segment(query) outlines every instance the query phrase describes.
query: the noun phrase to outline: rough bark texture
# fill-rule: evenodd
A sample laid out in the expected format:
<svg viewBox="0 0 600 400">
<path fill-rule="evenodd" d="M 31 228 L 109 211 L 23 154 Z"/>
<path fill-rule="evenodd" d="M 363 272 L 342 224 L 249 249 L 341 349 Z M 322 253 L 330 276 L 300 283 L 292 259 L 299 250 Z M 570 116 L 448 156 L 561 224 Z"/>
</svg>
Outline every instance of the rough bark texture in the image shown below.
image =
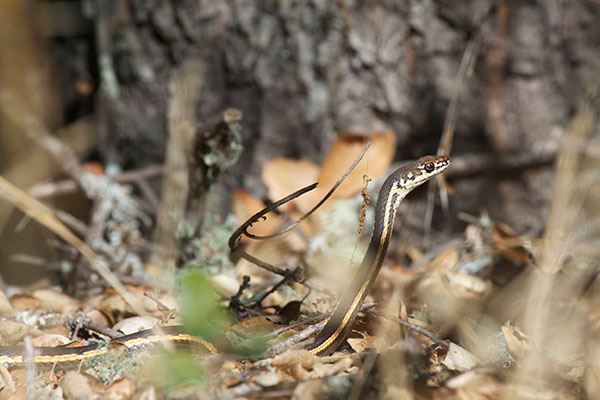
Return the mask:
<svg viewBox="0 0 600 400">
<path fill-rule="evenodd" d="M 453 147 L 454 155 L 488 152 L 535 155 L 554 151 L 579 103 L 590 98 L 595 110 L 599 100 L 593 97 L 600 68 L 600 25 L 600 4 L 591 0 L 559 1 L 420 0 L 388 1 L 318 0 L 303 2 L 279 0 L 248 1 L 176 0 L 112 0 L 109 8 L 109 54 L 112 59 L 119 90 L 108 108 L 112 151 L 103 151 L 123 165 L 137 165 L 163 159 L 169 80 L 187 57 L 199 55 L 204 67 L 204 81 L 197 112 L 199 122 L 229 107 L 239 108 L 244 114 L 244 151 L 240 161 L 227 176 L 227 186 L 245 186 L 260 195 L 260 164 L 277 156 L 306 157 L 318 162 L 338 132 L 392 128 L 398 136 L 398 160 L 435 152 L 449 103 L 458 84 L 457 71 L 468 41 L 479 31 L 482 39 L 472 73 L 460 87 L 457 124 Z M 486 207 L 493 214 L 537 234 L 542 229 L 551 180 L 548 170 L 532 174 L 516 174 L 492 182 L 486 177 L 457 181 L 456 208 L 475 212 Z"/>
</svg>

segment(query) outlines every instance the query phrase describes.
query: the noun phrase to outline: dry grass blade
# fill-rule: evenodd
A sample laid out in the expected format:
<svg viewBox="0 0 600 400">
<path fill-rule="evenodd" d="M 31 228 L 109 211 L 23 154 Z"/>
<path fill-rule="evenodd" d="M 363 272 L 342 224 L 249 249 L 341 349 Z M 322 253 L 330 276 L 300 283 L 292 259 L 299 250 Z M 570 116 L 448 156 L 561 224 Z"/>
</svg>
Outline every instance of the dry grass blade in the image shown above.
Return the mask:
<svg viewBox="0 0 600 400">
<path fill-rule="evenodd" d="M 446 113 L 443 131 L 438 148 L 437 154 L 441 155 L 450 156 L 458 113 L 458 106 L 459 96 L 464 85 L 466 79 L 472 69 L 477 58 L 481 42 L 481 34 L 478 30 L 468 43 L 462 58 L 457 75 L 456 84 L 449 106 Z M 425 244 L 428 243 L 435 203 L 435 194 L 436 182 L 443 178 L 443 174 L 441 176 L 431 181 L 428 185 L 427 207 L 424 220 Z M 448 200 L 448 194 L 445 188 L 447 185 L 439 184 L 442 201 L 445 210 L 447 210 Z"/>
<path fill-rule="evenodd" d="M 36 383 L 35 385 L 36 372 L 34 360 L 34 353 L 33 342 L 31 336 L 27 335 L 24 339 L 24 355 L 26 371 L 26 391 L 28 399 L 35 399 Z"/>
<path fill-rule="evenodd" d="M 564 315 L 559 322 L 555 320 L 556 314 L 554 307 L 558 298 L 571 298 L 575 295 L 572 288 L 560 286 L 564 278 L 556 279 L 564 264 L 567 237 L 577 224 L 580 199 L 576 199 L 578 177 L 582 174 L 580 154 L 591 132 L 593 117 L 589 108 L 584 108 L 575 117 L 571 126 L 571 131 L 562 148 L 556 163 L 556 176 L 553 197 L 549 219 L 543 241 L 542 255 L 539 259 L 539 273 L 532 274 L 525 312 L 525 332 L 534 338 L 540 349 L 552 349 L 552 353 L 559 354 L 564 349 L 572 347 L 573 343 L 583 339 L 583 337 L 558 338 L 549 332 L 557 330 L 565 335 L 567 326 L 563 326 L 567 320 L 571 321 L 565 325 L 585 324 L 585 316 L 576 321 L 571 315 Z M 546 355 L 539 351 L 531 351 L 519 366 L 517 373 L 521 376 L 537 375 L 541 377 L 540 384 L 544 384 L 545 378 L 550 371 Z M 579 263 L 575 258 L 574 263 Z"/>
<path fill-rule="evenodd" d="M 0 195 L 35 220 L 46 227 L 75 248 L 86 258 L 98 274 L 108 282 L 127 302 L 138 315 L 148 315 L 136 297 L 128 291 L 112 272 L 107 267 L 100 263 L 95 253 L 90 247 L 74 234 L 54 215 L 50 209 L 21 190 L 0 176 Z"/>
</svg>

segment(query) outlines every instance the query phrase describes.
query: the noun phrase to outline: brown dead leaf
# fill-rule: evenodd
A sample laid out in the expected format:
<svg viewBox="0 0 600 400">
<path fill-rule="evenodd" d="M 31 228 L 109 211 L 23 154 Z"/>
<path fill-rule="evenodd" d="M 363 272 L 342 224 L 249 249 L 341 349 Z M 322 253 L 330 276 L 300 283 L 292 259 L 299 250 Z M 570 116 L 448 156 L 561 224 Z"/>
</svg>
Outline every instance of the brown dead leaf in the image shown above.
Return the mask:
<svg viewBox="0 0 600 400">
<path fill-rule="evenodd" d="M 73 298 L 69 296 L 59 292 L 49 289 L 41 289 L 33 292 L 33 297 L 37 298 L 41 303 L 41 307 L 53 311 L 68 315 L 72 310 L 78 306 L 78 302 Z"/>
<path fill-rule="evenodd" d="M 458 263 L 460 258 L 460 253 L 458 247 L 453 247 L 439 253 L 431 262 L 427 264 L 427 270 L 434 270 L 449 271 L 454 269 Z"/>
<path fill-rule="evenodd" d="M 513 326 L 509 322 L 500 327 L 505 340 L 508 352 L 516 359 L 523 358 L 528 353 L 536 347 L 533 338 L 525 334 L 517 327 Z"/>
<path fill-rule="evenodd" d="M 65 324 L 61 324 L 63 325 L 52 326 L 45 328 L 44 327 L 43 333 L 46 334 L 55 334 L 67 337 L 71 334 L 71 328 Z"/>
<path fill-rule="evenodd" d="M 309 372 L 302 364 L 298 363 L 291 365 L 291 368 L 285 368 L 285 372 L 289 374 L 295 380 L 304 380 L 312 378 L 312 372 Z"/>
<path fill-rule="evenodd" d="M 431 273 L 426 275 L 418 284 L 419 290 L 425 293 L 437 293 L 438 297 L 442 294 L 448 294 L 452 296 L 456 299 L 480 299 L 488 294 L 492 288 L 491 282 L 482 279 L 476 276 L 463 274 L 453 271 L 449 271 L 445 273 Z"/>
<path fill-rule="evenodd" d="M 360 338 L 348 338 L 347 341 L 350 346 L 356 353 L 360 353 L 368 349 L 376 349 L 377 352 L 380 352 L 384 350 L 388 347 L 387 342 L 384 338 L 376 336 L 364 335 Z"/>
<path fill-rule="evenodd" d="M 351 368 L 354 362 L 352 358 L 348 356 L 346 356 L 334 363 L 325 363 L 319 362 L 313 365 L 313 372 L 314 378 L 322 378 L 328 376 L 332 376 L 342 372 L 347 372 L 348 369 Z"/>
<path fill-rule="evenodd" d="M 11 301 L 14 307 L 17 311 L 21 311 L 37 309 L 41 306 L 41 301 L 38 299 L 28 294 L 16 294 L 11 297 Z"/>
<path fill-rule="evenodd" d="M 272 387 L 278 385 L 281 381 L 281 377 L 274 371 L 264 371 L 255 377 L 253 381 L 263 387 Z"/>
<path fill-rule="evenodd" d="M 319 176 L 319 167 L 311 161 L 305 159 L 299 160 L 294 160 L 286 158 L 277 158 L 264 164 L 262 168 L 262 179 L 268 190 L 269 197 L 272 201 L 276 201 L 292 193 L 301 188 L 316 182 Z M 291 203 L 284 204 L 280 210 L 289 213 L 292 209 L 292 204 L 296 204 L 299 210 L 306 212 L 315 205 L 308 201 L 306 196 L 300 196 Z"/>
<path fill-rule="evenodd" d="M 16 311 L 13 307 L 4 293 L 4 292 L 0 291 L 0 316 L 5 317 L 14 317 L 16 313 Z"/>
<path fill-rule="evenodd" d="M 300 315 L 300 309 L 302 305 L 301 301 L 294 300 L 289 302 L 279 311 L 278 316 L 280 319 L 278 322 L 285 324 L 287 324 L 298 319 Z"/>
<path fill-rule="evenodd" d="M 109 314 L 100 309 L 94 309 L 92 310 L 86 314 L 86 318 L 90 320 L 95 323 L 99 324 L 106 327 L 110 327 L 114 325 L 114 321 L 111 318 Z"/>
<path fill-rule="evenodd" d="M 374 132 L 367 135 L 356 133 L 342 133 L 331 146 L 327 155 L 321 166 L 318 180 L 321 187 L 329 190 L 354 161 L 360 153 L 367 142 L 371 141 L 371 145 L 360 162 L 336 191 L 333 196 L 337 198 L 347 198 L 359 193 L 363 185 L 363 175 L 367 175 L 374 180 L 385 174 L 394 158 L 396 147 L 396 137 L 394 132 L 390 131 Z"/>
<path fill-rule="evenodd" d="M 57 334 L 49 334 L 47 333 L 33 339 L 33 345 L 37 347 L 55 347 L 68 344 L 72 341 L 65 336 Z"/>
<path fill-rule="evenodd" d="M 61 385 L 65 399 L 91 399 L 96 397 L 88 379 L 85 375 L 75 371 L 70 371 L 61 379 Z"/>
<path fill-rule="evenodd" d="M 446 356 L 442 362 L 442 364 L 451 370 L 461 371 L 465 371 L 470 370 L 480 364 L 480 362 L 478 358 L 470 352 L 463 348 L 451 342 Z"/>
<path fill-rule="evenodd" d="M 496 372 L 493 370 L 478 370 L 470 370 L 451 378 L 445 382 L 445 386 L 459 392 L 459 398 L 463 399 L 482 398 L 494 398 L 502 392 L 502 386 L 498 380 L 492 375 Z"/>
<path fill-rule="evenodd" d="M 491 290 L 491 283 L 476 276 L 458 273 L 448 273 L 444 275 L 448 280 L 450 284 L 450 287 L 455 288 L 461 291 L 461 293 L 453 293 L 458 295 L 461 297 L 469 297 L 470 294 L 474 294 L 478 297 L 483 296 Z"/>
<path fill-rule="evenodd" d="M 126 335 L 138 332 L 144 330 L 151 329 L 158 325 L 158 319 L 153 317 L 147 317 L 135 316 L 133 317 L 127 318 L 120 321 L 112 327 L 113 330 L 117 330 L 121 332 Z"/>
<path fill-rule="evenodd" d="M 503 257 L 514 262 L 524 264 L 528 262 L 530 257 L 529 253 L 522 243 L 522 239 L 517 234 L 509 225 L 499 222 L 494 222 L 492 225 L 492 238 L 496 247 Z"/>
<path fill-rule="evenodd" d="M 131 380 L 127 378 L 123 378 L 114 382 L 107 390 L 107 398 L 110 400 L 125 400 L 130 398 L 134 394 L 135 390 L 135 383 Z"/>
<path fill-rule="evenodd" d="M 323 383 L 318 380 L 309 380 L 307 381 L 301 382 L 295 387 L 291 400 L 317 400 L 323 398 L 322 394 L 323 390 Z"/>
<path fill-rule="evenodd" d="M 86 304 L 91 307 L 95 307 L 101 310 L 110 318 L 114 320 L 118 319 L 117 316 L 125 314 L 136 314 L 132 308 L 116 290 L 109 288 L 102 294 L 89 299 Z M 147 308 L 156 310 L 156 303 L 144 295 L 144 289 L 129 285 L 127 286 L 128 292 L 128 296 L 131 299 L 136 301 L 136 305 L 141 308 L 141 314 L 137 315 L 148 315 Z"/>
<path fill-rule="evenodd" d="M 300 364 L 304 368 L 310 368 L 319 361 L 319 357 L 311 353 L 307 350 L 301 349 L 288 349 L 288 350 L 280 354 L 273 358 L 271 365 L 276 367 L 287 368 L 291 367 L 296 364 Z"/>
<path fill-rule="evenodd" d="M 4 400 L 27 400 L 27 392 L 25 387 L 24 386 L 20 386 L 12 393 L 6 397 L 4 397 Z"/>
<path fill-rule="evenodd" d="M 30 329 L 26 324 L 9 320 L 3 320 L 0 324 L 0 346 L 11 346 L 15 345 L 23 340 L 23 337 L 29 333 Z"/>
</svg>

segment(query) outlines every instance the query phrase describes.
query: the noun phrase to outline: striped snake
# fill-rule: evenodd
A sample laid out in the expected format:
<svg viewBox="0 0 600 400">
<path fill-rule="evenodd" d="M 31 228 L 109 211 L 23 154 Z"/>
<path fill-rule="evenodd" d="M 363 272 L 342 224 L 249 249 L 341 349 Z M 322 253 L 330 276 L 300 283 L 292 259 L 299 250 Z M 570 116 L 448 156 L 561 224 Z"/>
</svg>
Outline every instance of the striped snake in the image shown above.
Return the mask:
<svg viewBox="0 0 600 400">
<path fill-rule="evenodd" d="M 326 355 L 335 351 L 348 334 L 359 310 L 380 269 L 391 238 L 397 208 L 408 193 L 442 172 L 450 165 L 450 160 L 444 156 L 425 156 L 396 170 L 385 181 L 380 191 L 376 207 L 375 224 L 367 251 L 355 276 L 337 304 L 329 320 L 308 349 L 314 355 Z M 154 345 L 165 340 L 179 344 L 198 344 L 204 347 L 210 352 L 216 353 L 214 347 L 204 340 L 182 332 L 180 328 L 163 328 L 164 334 L 159 336 L 151 330 L 144 331 L 114 339 L 109 344 L 123 344 L 128 351 Z M 92 344 L 87 346 L 73 347 L 39 347 L 35 349 L 34 362 L 50 364 L 80 361 L 105 354 L 109 347 Z M 0 347 L 0 365 L 8 366 L 23 363 L 23 347 Z"/>
</svg>

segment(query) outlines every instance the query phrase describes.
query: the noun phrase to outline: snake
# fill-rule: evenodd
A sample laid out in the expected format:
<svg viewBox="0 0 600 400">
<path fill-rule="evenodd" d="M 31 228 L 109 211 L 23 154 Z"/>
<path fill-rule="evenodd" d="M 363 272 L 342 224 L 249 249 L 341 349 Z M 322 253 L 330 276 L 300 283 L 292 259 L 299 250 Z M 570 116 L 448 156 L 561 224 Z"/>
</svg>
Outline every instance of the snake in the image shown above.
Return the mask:
<svg viewBox="0 0 600 400">
<path fill-rule="evenodd" d="M 322 356 L 330 354 L 336 350 L 346 338 L 367 295 L 379 272 L 391 238 L 397 209 L 402 201 L 411 191 L 444 171 L 451 164 L 447 156 L 424 156 L 397 169 L 385 180 L 379 192 L 375 210 L 375 219 L 370 242 L 361 264 L 346 290 L 340 298 L 325 326 L 307 349 L 311 354 Z M 179 345 L 198 345 L 215 354 L 219 353 L 210 342 L 182 331 L 184 327 L 163 327 L 160 334 L 151 329 L 123 336 L 112 340 L 106 345 L 93 344 L 75 347 L 34 347 L 33 362 L 43 364 L 58 365 L 62 363 L 80 362 L 87 359 L 104 355 L 115 345 L 124 346 L 126 351 L 133 351 L 154 346 L 166 341 Z M 24 348 L 19 346 L 0 346 L 0 364 L 6 367 L 24 363 Z"/>
<path fill-rule="evenodd" d="M 413 190 L 441 173 L 449 167 L 450 159 L 445 156 L 424 156 L 413 162 L 408 163 L 394 171 L 384 182 L 379 192 L 375 210 L 375 221 L 369 245 L 358 270 L 336 305 L 332 314 L 325 326 L 307 348 L 313 355 L 324 356 L 330 354 L 336 350 L 345 339 L 348 334 L 365 299 L 379 272 L 391 238 L 397 209 L 404 198 Z"/>
<path fill-rule="evenodd" d="M 161 328 L 159 333 L 152 329 L 144 330 L 113 339 L 107 343 L 93 344 L 74 347 L 45 347 L 41 346 L 33 348 L 33 362 L 37 364 L 54 365 L 62 365 L 66 363 L 73 363 L 82 361 L 107 354 L 112 349 L 121 347 L 126 354 L 143 349 L 148 349 L 159 345 L 164 342 L 169 342 L 176 345 L 189 347 L 197 345 L 214 354 L 218 353 L 215 347 L 209 342 L 201 338 L 185 332 L 183 326 L 168 326 Z M 0 351 L 0 365 L 8 367 L 25 363 L 24 356 L 24 346 L 1 346 Z"/>
</svg>

